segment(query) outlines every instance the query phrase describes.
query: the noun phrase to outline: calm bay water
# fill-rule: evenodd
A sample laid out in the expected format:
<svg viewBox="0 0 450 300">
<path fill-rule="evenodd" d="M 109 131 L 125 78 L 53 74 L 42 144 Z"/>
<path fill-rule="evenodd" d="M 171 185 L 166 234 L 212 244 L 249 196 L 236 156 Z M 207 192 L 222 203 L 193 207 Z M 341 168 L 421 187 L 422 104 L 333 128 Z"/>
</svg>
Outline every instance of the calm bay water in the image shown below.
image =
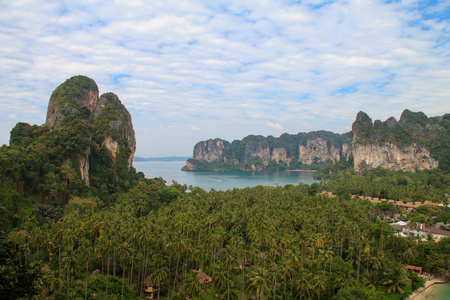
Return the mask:
<svg viewBox="0 0 450 300">
<path fill-rule="evenodd" d="M 181 168 L 185 165 L 185 161 L 148 161 L 144 162 L 134 162 L 135 169 L 144 173 L 146 178 L 162 177 L 170 185 L 173 179 L 180 183 L 200 187 L 206 190 L 213 188 L 216 190 L 225 190 L 235 188 L 239 188 L 252 187 L 258 185 L 264 185 L 273 186 L 278 183 L 281 186 L 288 184 L 296 185 L 300 182 L 307 184 L 321 181 L 313 179 L 314 172 L 308 171 L 278 171 L 256 172 L 211 172 L 207 171 L 195 172 L 189 172 L 181 171 Z"/>
<path fill-rule="evenodd" d="M 446 299 L 450 299 L 450 282 L 448 282 L 444 284 L 435 284 L 431 293 L 427 295 L 425 299 L 433 299 L 437 300 Z"/>
</svg>

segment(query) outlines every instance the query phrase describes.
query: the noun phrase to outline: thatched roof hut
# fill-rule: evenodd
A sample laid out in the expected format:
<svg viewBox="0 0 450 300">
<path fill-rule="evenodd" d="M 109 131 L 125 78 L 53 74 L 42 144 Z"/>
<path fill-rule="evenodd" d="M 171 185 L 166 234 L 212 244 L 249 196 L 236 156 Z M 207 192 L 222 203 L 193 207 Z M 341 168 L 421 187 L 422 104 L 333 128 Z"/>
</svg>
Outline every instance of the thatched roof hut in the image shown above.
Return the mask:
<svg viewBox="0 0 450 300">
<path fill-rule="evenodd" d="M 91 273 L 91 277 L 92 276 L 102 275 L 102 272 L 98 269 L 97 269 Z"/>
</svg>

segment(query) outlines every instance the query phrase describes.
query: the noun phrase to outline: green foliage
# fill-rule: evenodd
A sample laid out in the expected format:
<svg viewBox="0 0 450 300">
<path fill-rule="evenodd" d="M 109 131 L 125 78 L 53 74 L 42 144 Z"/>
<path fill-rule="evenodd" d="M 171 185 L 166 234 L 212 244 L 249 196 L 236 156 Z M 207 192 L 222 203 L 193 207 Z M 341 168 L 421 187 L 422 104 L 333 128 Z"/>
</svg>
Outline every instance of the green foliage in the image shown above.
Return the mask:
<svg viewBox="0 0 450 300">
<path fill-rule="evenodd" d="M 419 279 L 407 274 L 402 265 L 409 262 L 432 269 L 441 267 L 424 263 L 448 259 L 443 252 L 449 244 L 445 239 L 442 247 L 433 242 L 419 242 L 394 236 L 393 231 L 384 221 L 373 217 L 374 207 L 366 201 L 324 196 L 316 192 L 323 188 L 319 185 L 286 186 L 282 188 L 262 187 L 207 192 L 199 187 L 189 187 L 190 192 L 182 193 L 183 188 L 176 184 L 168 187 L 161 178 L 142 180 L 127 192 L 121 192 L 110 197 L 109 206 L 103 206 L 97 198 L 72 197 L 64 210 L 64 218 L 56 222 L 36 222 L 31 218 L 26 226 L 10 234 L 10 239 L 18 244 L 17 256 L 32 261 L 39 261 L 52 270 L 53 275 L 44 278 L 40 287 L 40 295 L 57 299 L 67 297 L 84 298 L 87 276 L 88 298 L 94 293 L 102 299 L 108 297 L 120 297 L 123 286 L 125 298 L 143 297 L 142 280 L 151 275 L 153 283 L 157 282 L 161 299 L 186 297 L 207 299 L 212 295 L 234 298 L 247 298 L 251 297 L 296 299 L 300 298 L 355 299 L 362 297 L 370 299 L 402 299 L 421 283 Z M 197 273 L 200 269 L 213 279 L 212 285 L 198 282 Z M 88 276 L 94 269 L 101 269 L 103 275 Z M 409 249 L 416 255 L 415 261 L 405 255 Z M 128 290 L 129 285 L 136 286 L 132 292 Z"/>
<path fill-rule="evenodd" d="M 341 167 L 344 163 L 340 162 L 316 173 L 318 177 L 328 175 L 329 180 L 327 183 L 326 189 L 336 194 L 347 192 L 354 195 L 359 195 L 406 202 L 423 202 L 427 200 L 437 203 L 442 203 L 446 201 L 445 194 L 450 193 L 450 189 L 448 185 L 443 185 L 442 182 L 447 180 L 447 172 L 436 170 L 417 171 L 414 173 L 402 171 L 393 171 L 386 169 L 378 168 L 374 170 L 360 174 L 355 174 L 352 167 L 349 165 Z M 378 203 L 380 210 L 384 210 L 388 204 Z M 443 214 L 440 218 L 445 218 Z M 330 170 L 338 170 L 333 172 Z"/>
<path fill-rule="evenodd" d="M 381 293 L 371 289 L 361 286 L 348 286 L 339 290 L 339 292 L 331 299 L 336 300 L 358 300 L 362 299 L 373 300 L 379 300 L 386 299 L 386 297 Z"/>
<path fill-rule="evenodd" d="M 64 207 L 65 215 L 69 215 L 70 214 L 74 216 L 81 216 L 79 215 L 87 216 L 91 215 L 98 211 L 102 206 L 103 203 L 97 198 L 85 198 L 74 196 L 72 196 L 69 200 L 67 205 Z"/>
<path fill-rule="evenodd" d="M 293 135 L 285 133 L 278 138 L 271 136 L 266 137 L 253 135 L 249 135 L 240 141 L 236 140 L 231 143 L 222 140 L 224 147 L 222 151 L 222 157 L 218 160 L 210 162 L 204 160 L 194 159 L 187 160 L 197 171 L 249 171 L 299 169 L 318 169 L 328 165 L 330 162 L 313 163 L 312 165 L 303 165 L 299 160 L 299 145 L 306 146 L 308 141 L 313 139 L 320 138 L 326 141 L 329 151 L 332 146 L 340 148 L 344 142 L 349 142 L 349 134 L 343 134 L 341 135 L 326 131 L 315 131 L 307 133 L 300 133 Z M 276 150 L 281 151 L 291 161 L 289 165 L 283 161 L 277 162 L 273 161 L 263 162 L 262 156 L 266 156 Z M 197 148 L 202 146 L 204 142 L 200 142 L 194 147 Z"/>
<path fill-rule="evenodd" d="M 439 170 L 450 171 L 450 154 L 448 150 L 450 146 L 450 121 L 447 117 L 433 118 L 429 118 L 422 112 L 413 112 L 406 109 L 402 114 L 399 122 L 382 122 L 376 121 L 372 124 L 372 120 L 364 112 L 359 112 L 355 121 L 352 126 L 352 131 L 357 143 L 362 144 L 375 144 L 382 145 L 386 143 L 392 143 L 400 147 L 407 147 L 414 143 L 424 147 L 430 151 L 431 156 L 439 161 Z"/>
<path fill-rule="evenodd" d="M 450 253 L 436 253 L 429 255 L 425 263 L 426 268 L 429 270 L 434 274 L 441 276 L 447 273 L 448 271 L 449 264 L 450 258 Z"/>
<path fill-rule="evenodd" d="M 76 106 L 76 102 L 75 99 L 81 98 L 86 91 L 93 90 L 98 90 L 97 83 L 96 85 L 95 81 L 85 76 L 74 76 L 67 80 L 62 84 L 55 89 L 51 97 L 55 99 L 55 103 L 58 108 L 64 110 L 68 108 L 73 108 L 80 109 L 81 107 Z"/>
<path fill-rule="evenodd" d="M 10 141 L 10 145 L 20 147 L 18 146 L 26 147 L 31 144 L 37 139 L 41 136 L 49 131 L 48 127 L 35 125 L 32 126 L 27 123 L 20 122 L 11 130 Z"/>
<path fill-rule="evenodd" d="M 24 260 L 18 257 L 18 245 L 14 244 L 15 243 L 5 241 L 4 232 L 0 232 L 0 237 L 0 298 L 3 299 L 13 300 L 26 297 L 29 298 L 38 294 L 37 283 L 40 276 L 39 268 L 35 263 L 31 264 L 27 264 Z"/>
<path fill-rule="evenodd" d="M 182 195 L 182 192 L 176 188 L 174 187 L 165 187 L 163 188 L 158 190 L 157 195 L 159 199 L 160 202 L 164 203 L 170 203 L 174 201 Z"/>
<path fill-rule="evenodd" d="M 129 168 L 129 159 L 131 151 L 125 136 L 125 129 L 129 121 L 129 114 L 114 94 L 110 93 L 104 94 L 100 100 L 106 105 L 94 115 L 88 107 L 82 105 L 81 100 L 93 96 L 89 93 L 98 93 L 97 85 L 93 80 L 83 76 L 74 76 L 56 88 L 52 96 L 55 107 L 55 120 L 61 117 L 64 121 L 50 131 L 48 127 L 18 123 L 11 131 L 10 146 L 3 145 L 0 149 L 0 210 L 11 212 L 0 219 L 1 227 L 8 231 L 21 223 L 21 217 L 37 203 L 53 207 L 66 205 L 71 197 L 89 196 L 98 197 L 104 204 L 109 205 L 110 195 L 126 191 L 135 186 L 143 174 L 137 174 L 134 168 Z M 103 143 L 107 136 L 117 143 L 118 151 L 113 155 Z M 43 219 L 48 218 L 55 222 L 56 214 L 43 211 L 41 206 L 39 211 Z M 81 169 L 84 164 L 89 170 L 89 174 L 82 174 Z"/>
<path fill-rule="evenodd" d="M 121 299 L 122 295 L 123 295 L 123 299 L 132 299 L 133 293 L 128 286 L 128 285 L 123 278 L 116 276 L 109 276 L 109 279 L 105 276 L 99 275 L 94 276 L 89 276 L 88 281 L 88 292 L 87 290 L 88 299 Z M 82 299 L 84 299 L 85 295 L 85 279 L 75 281 L 72 288 L 73 294 Z M 108 286 L 108 294 L 106 297 L 106 288 Z M 95 293 L 96 297 L 92 297 Z M 122 286 L 123 288 L 123 294 L 122 292 Z"/>
<path fill-rule="evenodd" d="M 375 209 L 378 211 L 398 211 L 399 209 L 398 207 L 391 203 L 387 202 L 380 202 L 375 204 Z"/>
<path fill-rule="evenodd" d="M 416 273 L 412 271 L 410 271 L 409 273 L 408 271 L 408 276 L 411 281 L 411 287 L 412 291 L 414 291 L 420 288 L 421 288 L 425 287 L 426 279 L 420 276 Z"/>
<path fill-rule="evenodd" d="M 179 191 L 174 188 L 165 189 L 163 180 L 155 178 L 156 179 L 148 179 L 139 181 L 138 185 L 133 188 L 128 192 L 119 197 L 118 203 L 122 209 L 129 212 L 136 217 L 142 217 L 148 215 L 151 211 L 155 211 L 161 207 L 161 200 L 159 195 L 167 196 L 168 198 L 162 201 L 170 200 L 169 201 L 174 200 L 173 196 L 179 196 Z"/>
</svg>

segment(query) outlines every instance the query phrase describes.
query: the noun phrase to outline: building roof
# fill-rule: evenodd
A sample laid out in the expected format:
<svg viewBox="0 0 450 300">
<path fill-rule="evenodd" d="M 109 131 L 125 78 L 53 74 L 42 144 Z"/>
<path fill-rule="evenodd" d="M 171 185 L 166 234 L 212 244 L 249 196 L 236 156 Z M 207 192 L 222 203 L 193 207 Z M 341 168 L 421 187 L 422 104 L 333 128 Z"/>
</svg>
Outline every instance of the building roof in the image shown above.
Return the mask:
<svg viewBox="0 0 450 300">
<path fill-rule="evenodd" d="M 397 222 L 392 224 L 392 225 L 401 226 L 407 226 L 408 223 L 403 221 L 399 221 Z"/>
<path fill-rule="evenodd" d="M 407 269 L 415 271 L 419 271 L 421 273 L 423 268 L 418 266 L 406 265 L 408 266 L 405 266 Z"/>
<path fill-rule="evenodd" d="M 212 282 L 212 278 L 207 275 L 206 273 L 199 271 L 197 275 L 197 277 L 200 283 L 207 284 L 213 283 Z"/>
<path fill-rule="evenodd" d="M 450 236 L 450 231 L 443 230 L 439 228 L 434 227 L 430 227 L 432 228 L 429 228 L 429 232 L 433 234 L 438 234 L 446 236 Z M 426 230 L 428 231 L 428 227 Z"/>
</svg>

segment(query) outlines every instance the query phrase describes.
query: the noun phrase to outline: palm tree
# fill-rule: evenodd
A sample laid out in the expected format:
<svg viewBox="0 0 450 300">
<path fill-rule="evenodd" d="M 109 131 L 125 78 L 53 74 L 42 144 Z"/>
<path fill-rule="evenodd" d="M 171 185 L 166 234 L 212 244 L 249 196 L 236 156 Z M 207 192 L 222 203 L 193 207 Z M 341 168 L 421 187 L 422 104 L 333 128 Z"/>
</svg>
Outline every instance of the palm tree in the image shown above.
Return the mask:
<svg viewBox="0 0 450 300">
<path fill-rule="evenodd" d="M 256 269 L 250 272 L 248 281 L 249 283 L 248 288 L 250 292 L 255 294 L 256 299 L 264 299 L 264 294 L 269 291 L 268 278 L 270 278 L 267 270 L 263 268 L 259 267 L 256 268 Z"/>
<path fill-rule="evenodd" d="M 355 286 L 357 283 L 354 277 L 354 272 L 353 268 L 349 265 L 344 265 L 344 268 L 339 272 L 339 276 L 335 279 L 333 287 L 336 289 L 340 289 L 344 287 L 351 286 Z"/>
<path fill-rule="evenodd" d="M 311 279 L 312 291 L 316 294 L 318 295 L 318 299 L 320 300 L 320 297 L 322 293 L 326 290 L 326 284 L 324 279 L 323 281 L 323 276 L 320 276 L 320 273 L 316 273 L 318 274 L 313 275 L 313 276 Z"/>
<path fill-rule="evenodd" d="M 69 293 L 69 289 L 71 276 L 70 276 L 72 272 L 77 264 L 77 261 L 73 255 L 73 252 L 70 252 L 62 259 L 63 267 L 66 270 L 67 274 L 67 293 Z"/>
<path fill-rule="evenodd" d="M 408 263 L 409 264 L 412 259 L 416 256 L 416 252 L 414 250 L 412 246 L 411 247 L 407 247 L 409 248 L 403 253 L 403 257 Z"/>
<path fill-rule="evenodd" d="M 402 286 L 406 286 L 411 282 L 408 277 L 406 269 L 402 266 L 400 262 L 392 262 L 388 267 L 384 273 L 385 279 L 383 284 L 388 287 L 388 292 L 389 294 L 398 292 L 403 295 L 404 291 Z"/>
<path fill-rule="evenodd" d="M 195 272 L 189 272 L 189 274 L 186 279 L 184 285 L 184 289 L 187 297 L 191 299 L 199 298 L 198 297 L 201 291 L 201 285 L 199 281 Z"/>
<path fill-rule="evenodd" d="M 295 276 L 295 280 L 294 282 L 299 294 L 299 299 L 301 300 L 305 293 L 307 297 L 311 296 L 312 288 L 310 278 L 311 278 L 311 274 L 307 272 L 307 270 L 303 268 L 301 268 L 296 272 Z"/>
<path fill-rule="evenodd" d="M 90 256 L 90 251 L 89 247 L 85 247 L 84 250 L 83 254 L 84 258 L 86 261 L 86 271 L 85 292 L 85 300 L 87 300 L 87 296 L 88 278 L 88 268 Z"/>
<path fill-rule="evenodd" d="M 130 264 L 131 260 L 131 250 L 127 242 L 123 242 L 121 247 L 119 250 L 119 258 L 122 263 L 122 270 L 123 268 L 122 278 L 125 279 L 126 269 L 127 264 Z M 122 280 L 121 298 L 123 299 L 124 285 L 125 280 Z"/>
<path fill-rule="evenodd" d="M 230 294 L 230 272 L 234 267 L 235 266 L 237 261 L 236 260 L 232 255 L 231 251 L 228 250 L 225 255 L 225 260 L 224 258 L 223 263 L 227 270 L 227 296 L 229 300 Z"/>
<path fill-rule="evenodd" d="M 374 270 L 370 270 L 372 271 L 367 272 L 363 275 L 364 285 L 369 288 L 374 290 L 377 289 L 380 283 L 380 277 L 378 272 Z"/>
<path fill-rule="evenodd" d="M 425 226 L 428 230 L 428 234 L 430 234 L 430 230 L 431 228 L 434 224 L 434 219 L 430 217 L 428 217 L 425 222 L 424 224 Z"/>
<path fill-rule="evenodd" d="M 418 225 L 416 218 L 411 218 L 408 223 L 408 226 L 409 230 L 417 229 L 417 223 Z"/>
<path fill-rule="evenodd" d="M 377 219 L 378 224 L 378 228 L 381 232 L 381 251 L 383 251 L 384 232 L 387 228 L 388 225 L 383 216 L 380 217 L 382 218 Z"/>
<path fill-rule="evenodd" d="M 158 287 L 158 300 L 160 297 L 160 292 L 162 284 L 167 280 L 169 273 L 168 267 L 164 265 L 163 262 L 159 261 L 155 270 L 151 275 L 152 279 L 154 280 Z"/>
<path fill-rule="evenodd" d="M 179 238 L 171 245 L 173 248 L 173 250 L 176 254 L 177 252 L 177 261 L 176 272 L 174 280 L 172 292 L 171 296 L 171 300 L 173 298 L 173 294 L 175 290 L 177 281 L 178 279 L 178 274 L 180 259 L 181 252 L 184 251 L 186 247 L 185 242 L 181 237 L 177 237 Z"/>
</svg>

